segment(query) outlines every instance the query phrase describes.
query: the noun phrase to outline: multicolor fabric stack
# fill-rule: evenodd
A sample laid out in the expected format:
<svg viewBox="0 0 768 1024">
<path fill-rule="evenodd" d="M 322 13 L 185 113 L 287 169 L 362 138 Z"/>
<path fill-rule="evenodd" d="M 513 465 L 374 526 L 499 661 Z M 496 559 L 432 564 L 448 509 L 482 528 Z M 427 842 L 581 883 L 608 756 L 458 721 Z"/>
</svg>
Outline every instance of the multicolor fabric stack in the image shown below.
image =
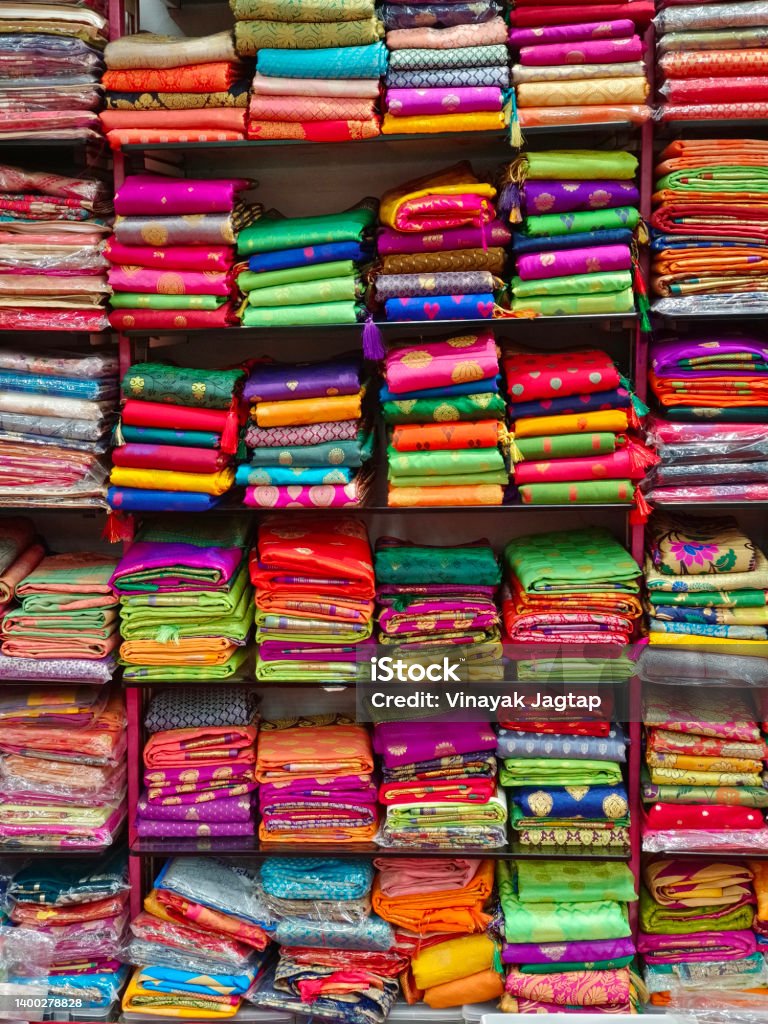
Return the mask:
<svg viewBox="0 0 768 1024">
<path fill-rule="evenodd" d="M 118 150 L 125 144 L 175 142 L 209 142 L 242 140 L 245 136 L 247 85 L 252 68 L 240 62 L 235 52 L 231 30 L 198 38 L 181 38 L 144 32 L 126 36 L 109 43 L 104 54 L 107 70 L 102 81 L 107 93 L 107 109 L 99 116 L 111 148 Z"/>
<path fill-rule="evenodd" d="M 292 843 L 364 843 L 374 838 L 378 825 L 377 791 L 373 778 L 374 762 L 370 739 L 365 727 L 344 716 L 329 714 L 262 722 L 258 747 L 256 778 L 259 783 L 260 822 L 259 839 L 263 842 Z"/>
<path fill-rule="evenodd" d="M 143 752 L 145 789 L 138 802 L 135 824 L 138 836 L 153 838 L 187 838 L 255 835 L 254 778 L 258 724 L 256 695 L 251 691 L 228 687 L 219 687 L 208 690 L 184 688 L 157 692 L 151 700 L 145 719 L 145 727 L 149 736 Z"/>
<path fill-rule="evenodd" d="M 523 505 L 632 503 L 635 499 L 636 485 L 657 457 L 629 431 L 639 426 L 636 405 L 641 413 L 648 411 L 629 390 L 630 386 L 607 353 L 596 349 L 567 350 L 555 353 L 507 349 L 503 365 L 510 406 L 510 424 L 512 432 L 513 479 Z"/>
<path fill-rule="evenodd" d="M 515 273 L 511 281 L 513 313 L 527 315 L 631 314 L 635 311 L 631 246 L 636 228 L 640 225 L 639 192 L 634 182 L 638 159 L 629 152 L 563 150 L 528 153 L 518 158 L 502 172 L 503 185 L 499 205 L 516 227 L 513 234 Z"/>
<path fill-rule="evenodd" d="M 504 792 L 496 785 L 495 734 L 489 725 L 475 722 L 400 722 L 377 722 L 374 734 L 374 749 L 382 758 L 383 780 L 379 796 L 386 809 L 386 817 L 378 840 L 382 846 L 442 850 L 459 846 L 480 849 L 495 849 L 506 845 L 507 806 Z"/>
<path fill-rule="evenodd" d="M 504 919 L 504 943 L 501 960 L 509 965 L 501 1007 L 506 1012 L 535 1013 L 561 1013 L 565 1011 L 619 1013 L 637 1012 L 639 998 L 629 969 L 635 950 L 626 904 L 637 900 L 634 878 L 628 864 L 589 860 L 566 862 L 535 860 L 514 862 L 500 861 L 497 866 L 497 878 Z"/>
<path fill-rule="evenodd" d="M 659 88 L 660 102 L 656 115 L 661 121 L 727 119 L 758 119 L 768 116 L 768 87 L 765 76 L 768 65 L 765 42 L 768 31 L 768 11 L 763 4 L 740 0 L 724 3 L 707 0 L 668 0 L 656 15 L 657 66 L 664 78 Z"/>
<path fill-rule="evenodd" d="M 136 363 L 129 368 L 122 380 L 123 403 L 120 423 L 112 452 L 113 465 L 107 499 L 112 509 L 126 511 L 205 511 L 217 505 L 234 483 L 234 455 L 237 450 L 239 427 L 239 391 L 246 374 L 241 370 L 194 369 L 158 363 Z"/>
<path fill-rule="evenodd" d="M 380 393 L 385 421 L 390 427 L 387 453 L 389 489 L 388 504 L 398 506 L 429 505 L 502 505 L 508 473 L 505 457 L 508 448 L 503 401 L 499 392 L 499 367 L 497 347 L 492 331 L 483 334 L 453 337 L 446 340 L 391 348 L 386 357 L 385 382 Z"/>
<path fill-rule="evenodd" d="M 459 256 L 461 270 L 453 271 L 446 251 L 504 246 L 509 236 L 497 221 L 494 203 L 496 188 L 476 177 L 469 163 L 464 161 L 437 173 L 412 180 L 385 193 L 380 204 L 378 249 L 380 256 L 440 251 L 447 267 L 446 271 L 420 273 L 421 268 L 403 273 L 377 272 L 375 282 L 377 302 L 384 302 L 386 321 L 415 321 L 491 319 L 495 310 L 494 291 L 502 284 L 489 270 L 467 269 Z"/>
<path fill-rule="evenodd" d="M 105 273 L 107 264 L 101 251 L 102 237 L 110 232 L 106 220 L 111 212 L 112 202 L 106 183 L 90 173 L 76 178 L 0 164 L 0 329 L 98 332 L 108 327 L 104 307 L 109 290 Z"/>
<path fill-rule="evenodd" d="M 116 354 L 98 348 L 83 356 L 60 349 L 27 352 L 20 348 L 0 348 L 0 506 L 18 507 L 20 500 L 28 507 L 89 506 L 104 507 L 108 470 L 105 457 L 108 447 L 107 435 L 116 418 L 118 389 L 118 366 Z"/>
<path fill-rule="evenodd" d="M 179 529 L 170 523 L 145 521 L 109 581 L 120 601 L 122 642 L 120 653 L 125 680 L 217 682 L 244 675 L 253 620 L 253 596 L 245 560 L 250 534 L 249 524 L 240 517 L 229 516 L 208 520 L 185 521 Z"/>
<path fill-rule="evenodd" d="M 11 922 L 18 927 L 45 937 L 52 945 L 52 959 L 48 968 L 48 998 L 52 1000 L 70 1000 L 82 1010 L 94 1010 L 109 1014 L 129 971 L 120 961 L 128 919 L 129 886 L 127 876 L 127 860 L 123 851 L 96 858 L 70 858 L 51 863 L 32 862 L 15 875 L 9 888 Z"/>
<path fill-rule="evenodd" d="M 237 465 L 236 482 L 246 487 L 245 504 L 256 507 L 318 507 L 356 505 L 364 502 L 372 473 L 367 466 L 373 454 L 375 430 L 364 406 L 368 384 L 362 380 L 364 372 L 360 358 L 352 357 L 314 363 L 284 364 L 265 361 L 253 364 L 242 395 L 250 403 L 250 420 L 243 439 L 250 460 Z"/>
<path fill-rule="evenodd" d="M 144 910 L 131 922 L 131 937 L 122 958 L 136 967 L 122 1000 L 123 1013 L 162 1018 L 208 1020 L 234 1017 L 241 1005 L 242 997 L 252 988 L 258 988 L 270 958 L 266 951 L 270 937 L 265 929 L 274 926 L 268 911 L 258 892 L 258 870 L 242 861 L 231 862 L 221 857 L 183 857 L 166 862 L 144 902 Z"/>
<path fill-rule="evenodd" d="M 675 140 L 663 150 L 655 170 L 657 177 L 653 213 L 651 217 L 653 259 L 651 285 L 656 297 L 653 310 L 664 315 L 687 313 L 729 313 L 736 307 L 743 313 L 764 313 L 768 311 L 768 261 L 763 257 L 768 239 L 768 201 L 766 197 L 768 140 L 716 139 L 712 140 Z M 740 4 L 722 5 L 726 9 L 744 6 Z"/>
<path fill-rule="evenodd" d="M 131 329 L 224 327 L 236 321 L 234 302 L 236 294 L 234 269 L 235 251 L 233 244 L 237 231 L 257 217 L 261 208 L 245 206 L 244 194 L 254 183 L 247 179 L 174 179 L 159 175 L 143 174 L 128 177 L 115 194 L 115 210 L 118 216 L 114 236 L 104 251 L 110 263 L 109 282 L 112 289 L 110 323 L 117 329 Z M 218 230 L 218 241 L 210 240 Z"/>
<path fill-rule="evenodd" d="M 277 214 L 264 217 L 241 233 L 238 238 L 238 252 L 243 259 L 248 258 L 248 269 L 239 274 L 236 283 L 247 299 L 240 311 L 244 327 L 259 327 L 356 323 L 366 316 L 364 272 L 373 254 L 373 236 L 378 206 L 378 200 L 367 198 L 343 213 L 297 218 L 285 218 Z"/>
<path fill-rule="evenodd" d="M 358 678 L 360 661 L 367 668 L 366 648 L 371 638 L 375 588 L 373 559 L 365 525 L 357 520 L 327 517 L 294 521 L 274 516 L 264 520 L 259 527 L 257 544 L 250 554 L 250 574 L 255 590 L 258 655 L 255 677 L 264 682 L 277 682 L 318 679 L 323 681 Z"/>
<path fill-rule="evenodd" d="M 643 34 L 654 14 L 654 4 L 645 0 L 609 0 L 601 3 L 596 0 L 575 4 L 541 4 L 532 0 L 516 0 L 510 15 L 509 41 L 517 57 L 512 70 L 517 105 L 513 111 L 513 140 L 526 128 L 548 126 L 567 128 L 568 124 L 643 123 L 652 113 L 646 103 L 650 89 L 643 60 Z"/>
<path fill-rule="evenodd" d="M 126 723 L 122 694 L 103 688 L 81 687 L 74 689 L 10 691 L 0 702 L 0 751 L 3 755 L 0 776 L 0 849 L 98 850 L 112 844 L 126 815 L 125 731 Z"/>
<path fill-rule="evenodd" d="M 108 38 L 107 5 L 103 0 L 93 0 L 85 4 L 77 0 L 59 0 L 56 4 L 26 0 L 22 3 L 7 3 L 0 13 L 0 103 L 0 138 L 9 139 L 37 136 L 44 140 L 94 140 L 99 138 L 99 120 L 96 112 L 101 105 L 101 91 L 98 85 L 103 65 L 102 54 Z"/>
<path fill-rule="evenodd" d="M 382 132 L 386 134 L 437 133 L 467 131 L 503 131 L 508 119 L 504 106 L 504 91 L 509 85 L 508 57 L 506 43 L 507 31 L 496 0 L 450 1 L 431 0 L 414 4 L 406 0 L 389 0 L 382 10 L 387 30 L 386 43 L 390 51 Z"/>
</svg>

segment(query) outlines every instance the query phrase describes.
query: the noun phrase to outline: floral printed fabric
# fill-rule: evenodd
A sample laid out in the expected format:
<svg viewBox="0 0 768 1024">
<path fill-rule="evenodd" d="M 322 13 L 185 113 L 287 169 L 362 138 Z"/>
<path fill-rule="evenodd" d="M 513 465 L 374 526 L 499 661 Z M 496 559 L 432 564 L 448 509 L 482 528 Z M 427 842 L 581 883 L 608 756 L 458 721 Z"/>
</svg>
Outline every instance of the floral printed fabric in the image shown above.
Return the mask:
<svg viewBox="0 0 768 1024">
<path fill-rule="evenodd" d="M 707 518 L 690 516 L 683 517 L 666 514 L 653 516 L 649 528 L 651 557 L 655 568 L 663 574 L 672 575 L 697 575 L 753 571 L 756 564 L 755 546 L 749 538 L 738 526 L 734 517 Z"/>
</svg>

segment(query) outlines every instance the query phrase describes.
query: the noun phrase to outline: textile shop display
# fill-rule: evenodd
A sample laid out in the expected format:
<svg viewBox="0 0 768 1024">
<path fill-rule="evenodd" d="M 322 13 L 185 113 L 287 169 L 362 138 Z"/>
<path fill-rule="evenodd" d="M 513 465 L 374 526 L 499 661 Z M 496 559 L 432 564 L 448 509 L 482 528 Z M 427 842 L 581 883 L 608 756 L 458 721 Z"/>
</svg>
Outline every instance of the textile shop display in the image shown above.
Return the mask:
<svg viewBox="0 0 768 1024">
<path fill-rule="evenodd" d="M 632 243 L 640 223 L 639 192 L 634 180 L 638 162 L 632 153 L 621 151 L 558 150 L 526 153 L 502 170 L 499 206 L 513 226 L 512 249 L 516 266 L 511 280 L 511 311 L 521 315 L 634 314 L 635 308 Z M 638 305 L 645 324 L 644 296 L 638 296 Z"/>
<path fill-rule="evenodd" d="M 491 331 L 481 334 L 451 337 L 446 340 L 411 345 L 402 343 L 389 349 L 385 363 L 385 382 L 380 392 L 383 416 L 388 428 L 388 504 L 396 506 L 432 505 L 501 505 L 508 476 L 507 464 L 508 448 L 503 399 L 499 390 L 499 364 L 496 342 Z"/>
<path fill-rule="evenodd" d="M 300 521 L 274 515 L 261 521 L 249 562 L 250 578 L 255 587 L 257 656 L 256 677 L 263 682 L 287 682 L 317 679 L 323 681 L 353 679 L 368 671 L 368 650 L 372 637 L 375 587 L 373 557 L 364 521 L 335 517 L 305 517 Z"/>
<path fill-rule="evenodd" d="M 238 178 L 211 179 L 169 178 L 161 175 L 144 174 L 129 176 L 115 193 L 116 231 L 104 250 L 110 263 L 109 282 L 112 289 L 110 323 L 116 330 L 224 327 L 236 323 L 235 245 L 239 231 L 260 216 L 260 205 L 247 202 L 246 194 L 254 182 Z"/>
<path fill-rule="evenodd" d="M 768 110 L 768 95 L 765 80 L 766 59 L 764 44 L 768 28 L 768 8 L 764 3 L 745 0 L 727 3 L 716 3 L 704 0 L 699 3 L 676 3 L 665 5 L 654 18 L 657 48 L 657 81 L 658 103 L 655 116 L 662 121 L 763 118 Z"/>
<path fill-rule="evenodd" d="M 320 362 L 285 364 L 264 360 L 253 364 L 243 392 L 243 399 L 250 403 L 250 418 L 241 447 L 249 461 L 239 461 L 235 482 L 245 487 L 245 504 L 254 507 L 340 506 L 363 504 L 373 474 L 369 466 L 373 453 L 375 436 L 368 395 L 370 388 L 361 360 L 355 356 Z"/>
<path fill-rule="evenodd" d="M 495 203 L 496 189 L 475 175 L 469 163 L 463 161 L 441 171 L 412 180 L 384 193 L 379 210 L 378 252 L 381 258 L 433 253 L 440 259 L 435 265 L 419 263 L 396 268 L 384 262 L 375 273 L 375 295 L 378 303 L 383 303 L 386 320 L 394 322 L 481 319 L 491 319 L 494 313 L 496 293 L 504 284 L 488 267 L 498 267 L 498 261 L 489 261 L 490 251 L 508 244 L 509 232 L 497 221 Z M 482 249 L 481 256 L 472 250 Z"/>
<path fill-rule="evenodd" d="M 651 290 L 656 297 L 652 308 L 663 316 L 694 311 L 698 313 L 729 313 L 735 308 L 764 312 L 768 309 L 768 288 L 764 255 L 768 237 L 768 207 L 765 197 L 766 162 L 768 158 L 768 141 L 741 139 L 680 140 L 672 142 L 660 153 L 650 222 L 652 255 Z M 753 5 L 732 4 L 724 7 L 749 7 Z M 727 103 L 728 112 L 735 105 Z"/>
<path fill-rule="evenodd" d="M 512 79 L 515 93 L 512 137 L 518 146 L 521 142 L 521 129 L 548 126 L 566 127 L 570 124 L 639 124 L 650 118 L 651 110 L 647 104 L 650 90 L 644 63 L 644 34 L 654 13 L 654 4 L 645 0 L 609 0 L 605 2 L 594 0 L 577 4 L 538 4 L 528 0 L 515 0 L 510 16 L 509 42 L 513 53 Z"/>
<path fill-rule="evenodd" d="M 246 560 L 250 537 L 248 521 L 238 516 L 223 516 L 212 519 L 185 517 L 178 527 L 167 520 L 145 521 L 111 577 L 110 584 L 119 600 L 122 640 L 120 655 L 125 681 L 182 682 L 215 682 L 244 677 L 253 622 L 253 596 Z"/>
<path fill-rule="evenodd" d="M 504 97 L 509 86 L 508 54 L 506 44 L 507 30 L 497 0 L 475 0 L 471 3 L 443 2 L 410 3 L 406 0 L 391 0 L 382 7 L 389 57 L 384 98 L 383 133 L 395 135 L 477 131 L 503 131 L 509 119 Z"/>
<path fill-rule="evenodd" d="M 497 863 L 497 880 L 503 915 L 504 944 L 500 955 L 507 968 L 504 996 L 499 1007 L 505 1012 L 548 1013 L 568 1011 L 585 1012 L 629 1013 L 637 1010 L 638 996 L 630 969 L 635 950 L 628 918 L 628 904 L 637 900 L 635 881 L 627 863 L 591 860 L 558 862 L 542 860 Z"/>
<path fill-rule="evenodd" d="M 636 486 L 657 458 L 633 433 L 639 425 L 638 412 L 648 411 L 631 392 L 629 383 L 606 353 L 592 348 L 551 353 L 512 349 L 505 352 L 503 365 L 509 402 L 513 458 L 512 476 L 523 504 L 585 504 L 630 503 L 637 500 Z"/>
<path fill-rule="evenodd" d="M 286 218 L 274 211 L 241 232 L 238 238 L 238 253 L 243 260 L 248 259 L 248 268 L 239 273 L 236 283 L 246 299 L 239 313 L 244 327 L 258 327 L 313 325 L 334 325 L 355 323 L 366 318 L 366 290 L 364 272 L 374 253 L 374 231 L 379 201 L 367 198 L 341 213 L 293 218 Z M 378 357 L 375 352 L 365 352 L 367 357 Z"/>
<path fill-rule="evenodd" d="M 111 148 L 118 151 L 124 144 L 176 142 L 188 143 L 237 141 L 245 138 L 246 106 L 252 67 L 241 61 L 236 53 L 231 30 L 197 38 L 182 38 L 143 32 L 114 40 L 107 45 L 104 56 L 107 69 L 103 79 L 107 109 L 99 116 Z"/>
<path fill-rule="evenodd" d="M 241 369 L 223 370 L 198 369 L 149 362 L 133 364 L 125 373 L 121 385 L 123 400 L 112 456 L 113 464 L 107 498 L 111 509 L 121 511 L 204 511 L 216 506 L 234 483 L 234 455 L 237 450 L 239 426 L 239 394 L 246 374 Z"/>
<path fill-rule="evenodd" d="M 108 223 L 112 208 L 111 189 L 97 171 L 88 171 L 77 177 L 30 170 L 5 164 L 0 166 L 0 239 L 3 243 L 0 258 L 0 329 L 98 332 L 108 327 L 104 307 L 109 290 L 105 272 L 107 267 L 102 251 L 103 238 L 109 233 Z M 39 411 L 21 406 L 1 410 L 19 414 Z M 60 391 L 61 397 L 88 398 L 88 393 Z M 0 33 L 0 54 L 3 39 L 17 38 Z M 0 138 L 4 117 L 11 116 L 0 112 Z"/>
<path fill-rule="evenodd" d="M 100 139 L 98 112 L 102 104 L 102 91 L 99 84 L 103 67 L 103 52 L 109 36 L 106 6 L 96 3 L 81 3 L 76 0 L 58 0 L 56 4 L 26 0 L 22 3 L 7 2 L 0 11 L 0 137 L 9 140 L 37 137 L 44 146 L 46 140 L 87 141 Z"/>
</svg>

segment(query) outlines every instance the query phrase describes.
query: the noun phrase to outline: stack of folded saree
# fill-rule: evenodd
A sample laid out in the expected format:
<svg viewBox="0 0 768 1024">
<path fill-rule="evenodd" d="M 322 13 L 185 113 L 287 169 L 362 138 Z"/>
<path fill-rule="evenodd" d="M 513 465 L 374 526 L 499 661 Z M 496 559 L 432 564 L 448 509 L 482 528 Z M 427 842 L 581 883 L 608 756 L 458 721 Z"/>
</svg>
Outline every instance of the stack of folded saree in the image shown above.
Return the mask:
<svg viewBox="0 0 768 1024">
<path fill-rule="evenodd" d="M 501 848 L 506 844 L 507 806 L 503 791 L 496 785 L 495 734 L 489 725 L 476 722 L 401 722 L 377 722 L 374 734 L 374 750 L 381 756 L 383 776 L 378 798 L 386 806 L 386 817 L 378 841 L 384 846 L 423 849 L 447 849 L 458 846 L 480 850 Z"/>
<path fill-rule="evenodd" d="M 152 697 L 144 722 L 149 736 L 143 752 L 145 789 L 138 802 L 135 825 L 139 837 L 160 838 L 238 836 L 255 836 L 254 779 L 257 732 L 257 698 L 253 692 L 233 687 L 207 689 L 195 688 L 160 691 Z"/>
<path fill-rule="evenodd" d="M 438 264 L 421 274 L 414 266 L 401 273 L 383 269 L 375 274 L 376 301 L 384 304 L 386 321 L 415 321 L 491 319 L 495 308 L 494 293 L 503 284 L 490 270 L 473 268 L 488 265 L 487 260 L 463 262 L 460 256 L 456 271 L 447 259 L 448 251 L 504 246 L 510 236 L 496 221 L 495 188 L 475 175 L 469 163 L 463 161 L 437 173 L 414 179 L 386 192 L 380 201 L 378 250 L 381 256 L 439 251 L 444 259 L 443 270 Z"/>
<path fill-rule="evenodd" d="M 0 751 L 3 755 L 2 794 L 0 801 L 0 847 L 24 849 L 29 846 L 54 850 L 98 849 L 112 844 L 125 815 L 125 781 L 126 723 L 122 694 L 103 689 L 91 700 L 81 695 L 77 700 L 89 711 L 77 723 L 65 715 L 41 716 L 33 705 L 25 712 L 20 708 L 0 729 Z"/>
<path fill-rule="evenodd" d="M 69 0 L 45 1 L 25 0 L 21 2 L 4 3 L 0 13 L 0 138 L 10 139 L 36 136 L 43 140 L 95 140 L 99 138 L 99 123 L 97 111 L 101 105 L 99 82 L 103 65 L 102 54 L 108 38 L 107 5 Z"/>
<path fill-rule="evenodd" d="M 77 178 L 0 164 L 0 242 L 0 329 L 43 330 L 97 332 L 107 327 L 104 304 L 109 291 L 105 273 L 107 264 L 101 251 L 103 236 L 109 233 L 106 219 L 111 212 L 112 202 L 106 183 L 97 176 L 87 173 Z"/>
<path fill-rule="evenodd" d="M 105 457 L 108 447 L 107 435 L 114 422 L 118 395 L 117 356 L 105 350 L 82 355 L 62 350 L 25 351 L 21 348 L 1 348 L 0 353 L 0 506 L 17 506 L 21 499 L 27 506 L 48 507 L 59 505 L 104 507 L 108 470 Z"/>
<path fill-rule="evenodd" d="M 704 688 L 702 695 L 691 696 L 690 687 L 677 694 L 673 686 L 655 686 L 648 689 L 644 699 L 643 717 L 646 735 L 645 760 L 642 778 L 642 797 L 645 804 L 643 848 L 652 852 L 698 850 L 746 851 L 763 849 L 768 835 L 763 812 L 767 804 L 763 767 L 768 751 L 761 733 L 751 699 L 737 691 L 715 691 Z"/>
<path fill-rule="evenodd" d="M 491 331 L 482 334 L 453 337 L 443 341 L 393 347 L 386 356 L 385 383 L 379 395 L 390 432 L 387 451 L 389 487 L 388 504 L 399 506 L 428 505 L 501 505 L 508 476 L 505 458 L 507 438 L 503 420 L 503 401 L 499 392 L 497 346 Z"/>
<path fill-rule="evenodd" d="M 113 465 L 107 499 L 112 510 L 205 511 L 215 506 L 234 483 L 234 456 L 238 443 L 238 394 L 245 375 L 242 370 L 193 369 L 158 363 L 138 363 L 129 367 L 122 380 L 123 401 L 120 426 L 115 436 L 116 446 L 112 452 Z"/>
<path fill-rule="evenodd" d="M 514 226 L 513 247 L 515 270 L 511 283 L 513 312 L 526 315 L 631 314 L 635 311 L 631 246 L 636 228 L 640 225 L 639 192 L 634 182 L 638 159 L 628 151 L 560 151 L 529 152 L 517 159 L 502 172 L 503 187 L 499 205 Z"/>
<path fill-rule="evenodd" d="M 639 424 L 628 383 L 607 353 L 596 349 L 568 350 L 556 353 L 513 350 L 506 350 L 503 364 L 510 407 L 510 423 L 513 436 L 513 478 L 523 504 L 608 503 L 632 503 L 637 484 L 657 457 L 628 431 Z"/>
<path fill-rule="evenodd" d="M 107 93 L 107 109 L 99 116 L 111 148 L 118 150 L 125 144 L 138 143 L 235 141 L 245 138 L 247 84 L 251 69 L 236 56 L 231 30 L 212 35 L 191 39 L 157 35 L 146 32 L 125 36 L 109 43 L 104 54 L 107 70 L 102 81 Z"/>
<path fill-rule="evenodd" d="M 488 912 L 494 887 L 494 864 L 492 860 L 468 859 L 424 860 L 404 857 L 392 860 L 376 859 L 373 865 L 378 869 L 372 893 L 373 909 L 386 921 L 421 936 L 440 934 L 468 934 L 485 931 L 493 918 Z"/>
<path fill-rule="evenodd" d="M 104 251 L 110 263 L 109 282 L 112 289 L 110 323 L 116 329 L 225 327 L 235 322 L 235 236 L 237 229 L 257 216 L 260 208 L 244 206 L 243 194 L 254 184 L 246 179 L 174 179 L 158 175 L 130 175 L 115 193 L 115 209 L 118 219 L 114 235 Z M 179 218 L 192 244 L 181 244 Z M 211 244 L 211 233 L 220 230 L 217 243 Z"/>
<path fill-rule="evenodd" d="M 45 550 L 37 535 L 36 529 L 32 521 L 24 517 L 8 517 L 0 520 L 0 616 L 7 611 L 15 595 L 16 588 L 37 566 L 44 556 Z"/>
<path fill-rule="evenodd" d="M 644 976 L 652 1005 L 674 1007 L 678 997 L 711 996 L 715 987 L 720 998 L 727 1001 L 729 994 L 744 990 L 764 993 L 766 983 L 764 962 L 752 926 L 755 915 L 755 873 L 747 863 L 677 858 L 652 859 L 645 864 L 640 895 L 638 949 L 644 961 Z"/>
<path fill-rule="evenodd" d="M 768 64 L 765 43 L 768 32 L 768 9 L 765 4 L 739 0 L 724 3 L 711 0 L 667 0 L 655 18 L 658 69 L 662 80 L 658 89 L 660 100 L 656 115 L 661 121 L 737 119 L 759 119 L 768 115 L 768 86 L 765 75 Z"/>
<path fill-rule="evenodd" d="M 489 1010 L 503 991 L 503 969 L 499 959 L 499 943 L 490 933 L 454 936 L 449 933 L 431 939 L 418 938 L 409 969 L 401 981 L 408 1003 L 414 1003 L 422 999 L 432 1010 L 459 1007 L 468 1000 L 484 1003 Z"/>
<path fill-rule="evenodd" d="M 262 722 L 259 740 L 256 773 L 259 789 L 260 818 L 259 837 L 262 842 L 281 843 L 364 843 L 373 839 L 378 828 L 378 814 L 373 774 L 374 764 L 370 738 L 365 727 L 336 714 L 298 719 Z"/>
<path fill-rule="evenodd" d="M 650 89 L 643 60 L 643 34 L 654 14 L 654 4 L 645 0 L 589 0 L 583 3 L 542 4 L 528 0 L 516 0 L 510 16 L 509 40 L 515 55 L 512 71 L 516 100 L 514 111 L 513 138 L 517 138 L 520 129 L 545 126 L 565 127 L 569 124 L 641 123 L 649 118 L 651 112 L 646 103 Z"/>
<path fill-rule="evenodd" d="M 244 327 L 258 327 L 355 323 L 364 319 L 366 311 L 364 269 L 373 254 L 373 238 L 378 201 L 367 198 L 343 212 L 310 217 L 286 218 L 278 214 L 266 216 L 241 232 L 238 238 L 238 253 L 243 260 L 248 259 L 248 269 L 238 274 L 237 283 L 246 300 L 240 312 Z"/>
<path fill-rule="evenodd" d="M 373 426 L 363 410 L 367 386 L 362 380 L 363 366 L 359 357 L 345 357 L 321 362 L 292 364 L 261 361 L 253 364 L 242 395 L 250 404 L 250 419 L 244 438 L 248 459 L 237 466 L 236 482 L 246 487 L 245 504 L 254 507 L 341 506 L 362 504 L 372 475 L 366 465 L 372 457 L 374 444 Z"/>
<path fill-rule="evenodd" d="M 261 58 L 262 51 L 274 49 L 312 52 L 328 48 L 342 49 L 363 47 L 375 43 L 383 37 L 384 29 L 375 11 L 373 0 L 332 0 L 326 3 L 318 0 L 230 0 L 230 7 L 236 19 L 234 33 L 236 49 L 240 56 Z"/>
<path fill-rule="evenodd" d="M 213 519 L 185 520 L 179 529 L 173 523 L 145 521 L 111 577 L 110 584 L 120 600 L 122 642 L 120 654 L 126 680 L 217 682 L 243 675 L 253 620 L 253 595 L 245 559 L 249 541 L 249 524 L 240 517 L 226 516 Z"/>
<path fill-rule="evenodd" d="M 656 297 L 653 310 L 669 315 L 694 311 L 699 314 L 733 311 L 765 313 L 768 308 L 768 261 L 765 256 L 768 243 L 768 141 L 747 139 L 716 139 L 708 140 L 675 140 L 663 150 L 655 170 L 657 176 L 651 220 L 653 258 L 650 283 Z M 723 8 L 746 6 L 737 3 Z"/>
<path fill-rule="evenodd" d="M 428 133 L 504 130 L 507 118 L 504 108 L 504 90 L 509 86 L 508 57 L 506 43 L 507 29 L 495 0 L 484 0 L 410 3 L 406 0 L 390 0 L 384 5 L 383 15 L 387 28 L 386 43 L 390 51 L 384 101 L 386 110 L 382 125 L 383 134 Z"/>
<path fill-rule="evenodd" d="M 639 1002 L 629 970 L 635 950 L 626 904 L 637 900 L 634 876 L 626 863 L 585 860 L 565 863 L 542 860 L 497 863 L 497 879 L 504 920 L 503 962 L 509 965 L 501 1008 L 507 1012 L 530 1013 L 596 1012 L 613 1013 L 635 1013 Z"/>
<path fill-rule="evenodd" d="M 360 668 L 366 669 L 366 653 L 372 632 L 375 587 L 373 559 L 365 524 L 358 520 L 325 517 L 290 521 L 286 518 L 270 517 L 260 523 L 257 543 L 250 556 L 250 574 L 255 590 L 258 657 L 255 676 L 263 682 L 357 678 Z"/>
</svg>

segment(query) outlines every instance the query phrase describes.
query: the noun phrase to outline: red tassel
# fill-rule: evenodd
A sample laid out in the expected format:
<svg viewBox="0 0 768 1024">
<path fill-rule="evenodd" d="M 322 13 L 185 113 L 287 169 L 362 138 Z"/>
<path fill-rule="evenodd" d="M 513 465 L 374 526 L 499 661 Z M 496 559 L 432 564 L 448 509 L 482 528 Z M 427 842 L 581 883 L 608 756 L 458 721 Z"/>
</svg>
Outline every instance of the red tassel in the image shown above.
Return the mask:
<svg viewBox="0 0 768 1024">
<path fill-rule="evenodd" d="M 642 525 L 646 523 L 652 511 L 651 507 L 638 487 L 634 491 L 634 507 L 630 513 L 630 523 L 633 525 Z"/>
<path fill-rule="evenodd" d="M 222 452 L 226 454 L 233 454 L 237 451 L 239 439 L 238 399 L 233 395 L 230 405 L 227 419 L 222 434 L 220 447 Z"/>
<path fill-rule="evenodd" d="M 135 527 L 135 521 L 133 515 L 118 511 L 113 510 L 108 513 L 107 518 L 102 534 L 103 538 L 112 543 L 116 543 L 124 541 L 132 541 L 134 537 Z"/>
<path fill-rule="evenodd" d="M 629 439 L 627 446 L 630 462 L 633 469 L 640 470 L 656 464 L 660 462 L 660 458 L 645 445 L 634 439 Z"/>
</svg>

